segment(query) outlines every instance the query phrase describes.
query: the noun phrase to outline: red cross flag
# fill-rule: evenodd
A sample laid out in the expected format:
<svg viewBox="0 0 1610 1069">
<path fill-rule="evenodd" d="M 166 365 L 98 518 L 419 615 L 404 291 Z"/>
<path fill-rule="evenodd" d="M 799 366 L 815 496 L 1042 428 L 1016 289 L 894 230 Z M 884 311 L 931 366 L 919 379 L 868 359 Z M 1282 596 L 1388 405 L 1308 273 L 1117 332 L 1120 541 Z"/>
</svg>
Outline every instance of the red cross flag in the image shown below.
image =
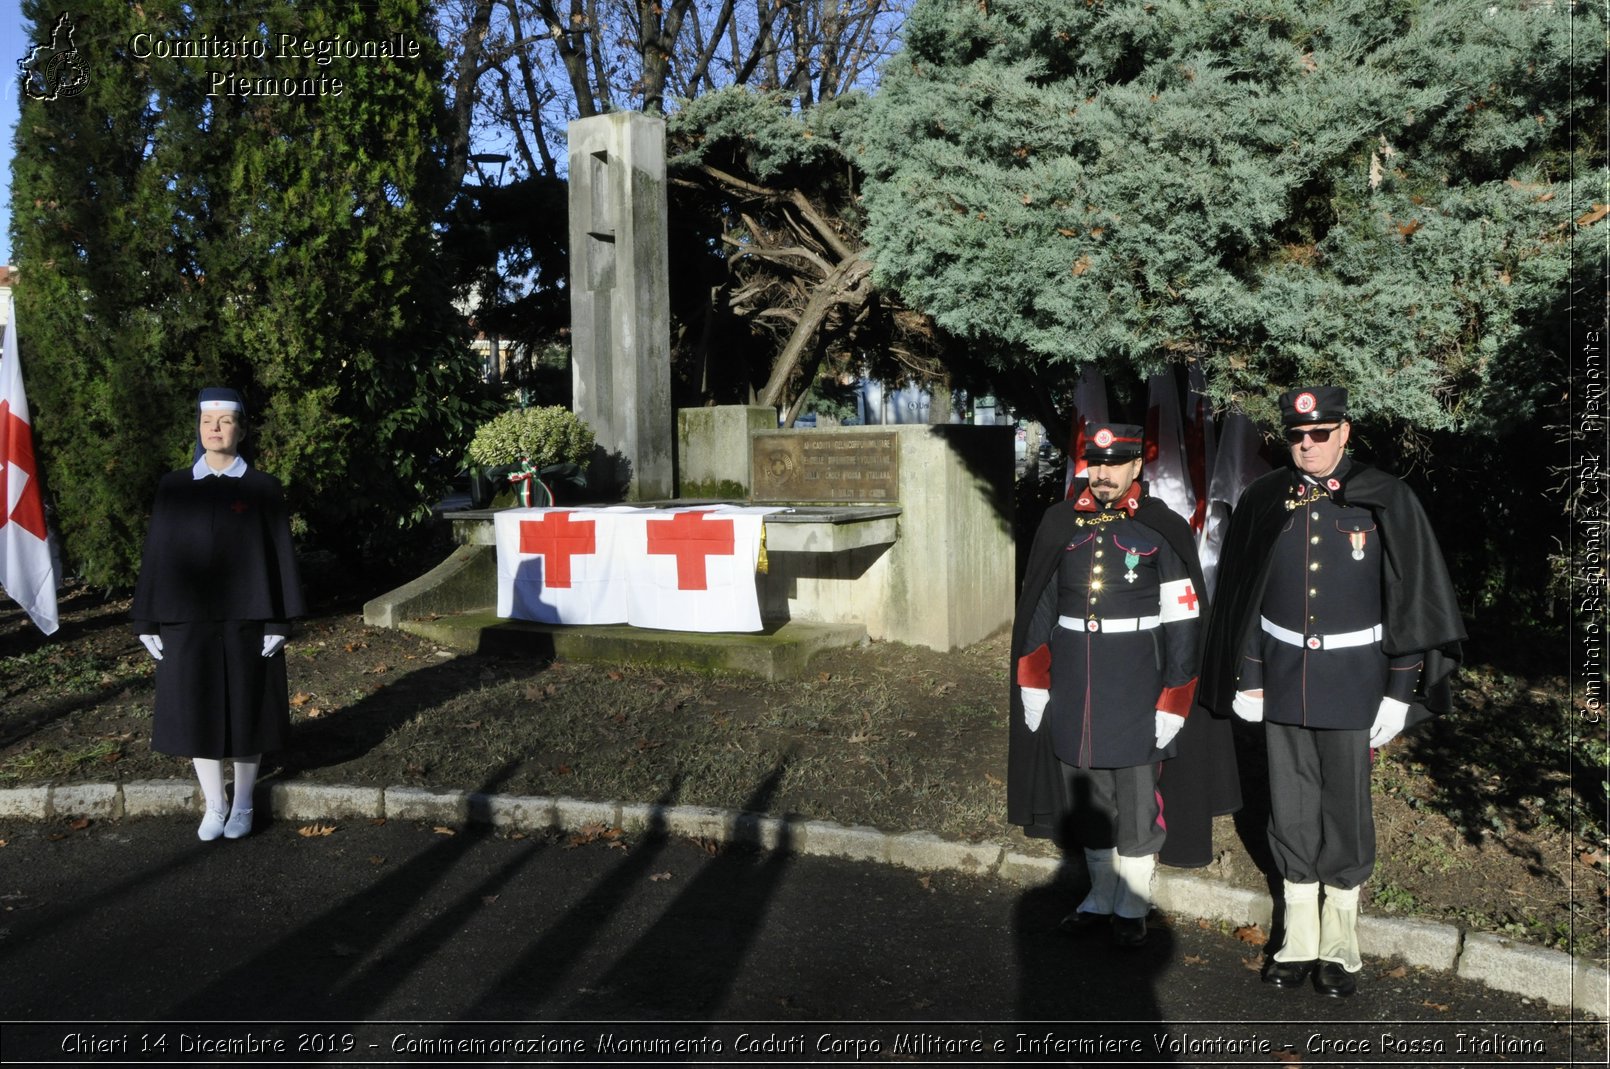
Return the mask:
<svg viewBox="0 0 1610 1069">
<path fill-rule="evenodd" d="M 47 635 L 58 629 L 57 576 L 47 536 L 43 499 L 33 447 L 31 426 L 18 353 L 14 302 L 9 300 L 0 356 L 0 585 L 28 614 L 37 627 Z"/>
<path fill-rule="evenodd" d="M 711 508 L 664 510 L 627 517 L 633 533 L 621 545 L 635 548 L 628 562 L 632 575 L 628 593 L 628 622 L 636 627 L 701 632 L 754 632 L 762 628 L 755 577 L 760 553 L 763 517 L 777 508 L 716 506 Z"/>
<path fill-rule="evenodd" d="M 627 507 L 611 509 L 516 508 L 499 511 L 494 519 L 498 564 L 498 615 L 507 618 L 566 624 L 602 624 L 627 622 L 627 575 L 620 562 L 620 515 L 653 511 Z"/>
</svg>

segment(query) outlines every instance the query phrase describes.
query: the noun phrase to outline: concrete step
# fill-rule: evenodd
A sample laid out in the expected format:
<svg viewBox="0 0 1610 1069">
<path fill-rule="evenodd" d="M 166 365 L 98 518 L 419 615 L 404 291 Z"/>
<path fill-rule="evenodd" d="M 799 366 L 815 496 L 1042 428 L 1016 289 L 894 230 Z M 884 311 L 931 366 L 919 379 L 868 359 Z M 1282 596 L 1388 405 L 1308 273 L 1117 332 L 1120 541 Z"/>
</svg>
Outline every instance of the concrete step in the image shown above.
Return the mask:
<svg viewBox="0 0 1610 1069">
<path fill-rule="evenodd" d="M 499 618 L 492 609 L 398 620 L 400 629 L 457 650 L 583 662 L 640 664 L 746 674 L 772 680 L 803 677 L 813 656 L 825 650 L 867 643 L 866 628 L 861 624 L 789 622 L 768 624 L 766 631 L 744 634 L 715 634 L 644 629 L 623 625 L 550 625 Z"/>
</svg>

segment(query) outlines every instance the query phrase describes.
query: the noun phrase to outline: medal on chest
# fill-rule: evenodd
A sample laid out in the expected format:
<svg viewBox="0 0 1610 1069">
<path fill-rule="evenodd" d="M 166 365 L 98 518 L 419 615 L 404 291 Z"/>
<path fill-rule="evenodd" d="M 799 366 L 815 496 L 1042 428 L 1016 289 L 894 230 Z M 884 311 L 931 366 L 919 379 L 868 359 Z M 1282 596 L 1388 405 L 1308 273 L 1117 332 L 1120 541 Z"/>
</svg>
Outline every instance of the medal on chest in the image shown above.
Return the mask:
<svg viewBox="0 0 1610 1069">
<path fill-rule="evenodd" d="M 1367 533 L 1362 531 L 1349 532 L 1349 538 L 1352 548 L 1351 556 L 1356 561 L 1361 561 L 1365 559 L 1364 547 L 1366 543 Z"/>
<path fill-rule="evenodd" d="M 1126 582 L 1133 583 L 1137 577 L 1137 573 L 1133 570 L 1141 558 L 1136 554 L 1126 551 L 1124 561 L 1127 570 L 1124 576 Z"/>
</svg>

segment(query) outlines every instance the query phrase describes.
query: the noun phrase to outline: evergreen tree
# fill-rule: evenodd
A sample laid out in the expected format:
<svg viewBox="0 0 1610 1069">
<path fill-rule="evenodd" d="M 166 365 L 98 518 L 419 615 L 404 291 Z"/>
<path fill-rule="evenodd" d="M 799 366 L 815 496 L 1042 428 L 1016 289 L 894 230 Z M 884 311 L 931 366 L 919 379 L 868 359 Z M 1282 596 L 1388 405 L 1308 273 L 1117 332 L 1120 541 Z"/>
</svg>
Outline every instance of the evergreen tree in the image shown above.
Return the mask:
<svg viewBox="0 0 1610 1069">
<path fill-rule="evenodd" d="M 136 573 L 147 505 L 160 472 L 189 462 L 195 391 L 204 384 L 236 385 L 249 400 L 252 460 L 285 482 L 298 529 L 350 557 L 383 551 L 389 537 L 424 515 L 452 475 L 481 409 L 478 365 L 454 309 L 434 227 L 448 201 L 441 63 L 425 0 L 178 4 L 93 0 L 72 8 L 72 43 L 85 80 L 76 95 L 24 100 L 16 137 L 12 240 L 21 274 L 17 304 L 43 461 L 49 473 L 67 557 L 94 585 L 125 586 Z M 24 0 L 34 42 L 49 47 L 57 15 L 43 0 Z M 346 56 L 345 50 L 380 48 L 402 55 Z"/>
<path fill-rule="evenodd" d="M 1572 239 L 1602 224 L 1591 200 L 1603 188 L 1602 119 L 1593 95 L 1604 79 L 1604 1 L 1434 0 L 1239 0 L 1210 4 L 1176 0 L 919 0 L 853 146 L 865 171 L 866 237 L 878 279 L 993 361 L 1006 387 L 1031 404 L 1088 362 L 1130 378 L 1182 360 L 1202 360 L 1217 399 L 1270 418 L 1272 393 L 1301 380 L 1350 385 L 1358 413 L 1434 428 L 1481 431 L 1531 415 L 1547 387 L 1538 363 L 1559 358 L 1539 323 L 1564 305 Z M 1576 150 L 1571 128 L 1588 127 Z"/>
</svg>

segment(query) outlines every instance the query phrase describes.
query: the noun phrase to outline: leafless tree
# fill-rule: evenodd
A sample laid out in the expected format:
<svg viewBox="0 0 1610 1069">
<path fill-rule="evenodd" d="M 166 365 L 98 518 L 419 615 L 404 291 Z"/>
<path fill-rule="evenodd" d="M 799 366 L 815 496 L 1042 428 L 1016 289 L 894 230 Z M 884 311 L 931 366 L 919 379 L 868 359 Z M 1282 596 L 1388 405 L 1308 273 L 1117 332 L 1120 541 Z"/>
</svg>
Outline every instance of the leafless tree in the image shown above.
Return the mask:
<svg viewBox="0 0 1610 1069">
<path fill-rule="evenodd" d="M 780 108 L 804 110 L 874 82 L 877 64 L 895 48 L 909 0 L 459 0 L 442 8 L 443 39 L 450 43 L 452 94 L 458 133 L 452 147 L 459 174 L 468 173 L 471 143 L 507 145 L 515 176 L 558 178 L 564 174 L 565 127 L 571 119 L 628 107 L 665 114 L 683 100 L 735 85 L 770 94 Z M 870 269 L 853 228 L 845 223 L 824 191 L 771 185 L 715 166 L 674 177 L 712 215 L 710 228 L 727 234 L 729 278 L 712 292 L 703 316 L 736 316 L 775 345 L 752 398 L 796 412 L 823 357 L 845 351 L 880 319 Z M 687 347 L 705 375 L 708 369 L 695 332 Z"/>
</svg>

